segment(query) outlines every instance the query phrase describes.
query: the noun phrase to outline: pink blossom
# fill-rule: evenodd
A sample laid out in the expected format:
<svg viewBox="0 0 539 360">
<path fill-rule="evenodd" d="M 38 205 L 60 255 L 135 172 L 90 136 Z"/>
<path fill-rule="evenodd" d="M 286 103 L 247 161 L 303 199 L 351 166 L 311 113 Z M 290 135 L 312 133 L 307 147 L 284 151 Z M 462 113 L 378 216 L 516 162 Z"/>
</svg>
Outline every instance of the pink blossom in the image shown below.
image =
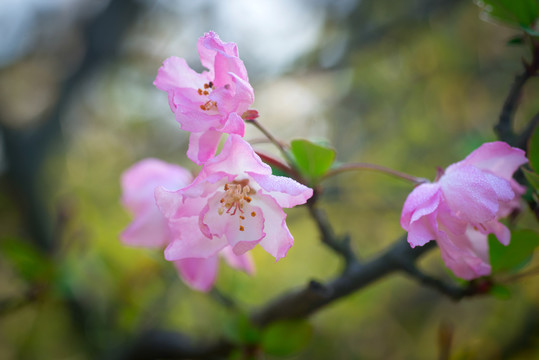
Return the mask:
<svg viewBox="0 0 539 360">
<path fill-rule="evenodd" d="M 227 246 L 231 247 L 233 253 L 238 256 L 259 244 L 269 253 L 277 259 L 284 257 L 293 243 L 293 238 L 288 229 L 285 221 L 286 215 L 282 209 L 305 203 L 313 195 L 311 189 L 289 178 L 272 175 L 270 166 L 264 164 L 248 143 L 236 135 L 229 135 L 220 154 L 206 162 L 198 176 L 191 185 L 177 191 L 171 191 L 161 187 L 156 189 L 156 197 L 159 208 L 171 224 L 180 223 L 187 224 L 194 230 L 198 227 L 206 239 L 192 240 L 187 250 L 185 240 L 171 243 L 166 252 L 167 259 L 173 260 L 188 250 L 189 256 L 207 256 Z"/>
<path fill-rule="evenodd" d="M 527 162 L 524 152 L 503 142 L 485 143 L 461 161 L 449 166 L 436 182 L 423 184 L 415 188 L 405 201 L 401 217 L 401 225 L 408 233 L 408 241 L 412 247 L 423 245 L 431 240 L 436 240 L 440 248 L 442 257 L 446 265 L 458 276 L 465 279 L 470 279 L 490 274 L 491 268 L 489 261 L 487 235 L 493 232 L 502 244 L 507 245 L 510 240 L 510 230 L 498 220 L 519 207 L 518 200 L 525 190 L 511 177 L 519 166 Z"/>
<path fill-rule="evenodd" d="M 155 87 L 168 92 L 169 104 L 183 130 L 191 131 L 188 153 L 188 157 L 199 165 L 206 161 L 214 155 L 222 133 L 244 135 L 244 123 L 242 117 L 243 113 L 247 111 L 254 101 L 254 92 L 250 84 L 245 66 L 239 57 L 236 44 L 222 42 L 217 34 L 212 31 L 199 38 L 197 46 L 202 65 L 209 70 L 199 74 L 191 69 L 183 58 L 171 57 L 165 60 L 154 82 Z"/>
<path fill-rule="evenodd" d="M 134 220 L 120 235 L 121 240 L 127 245 L 153 248 L 162 248 L 172 243 L 176 244 L 176 249 L 171 250 L 178 252 L 177 245 L 186 245 L 178 240 L 178 237 L 185 237 L 187 246 L 193 241 L 207 239 L 201 232 L 198 226 L 183 226 L 182 221 L 170 225 L 156 205 L 154 192 L 156 187 L 160 186 L 170 190 L 176 190 L 192 183 L 192 175 L 185 169 L 179 166 L 170 164 L 157 159 L 146 159 L 137 163 L 123 173 L 121 181 L 123 191 L 122 200 L 123 205 L 133 214 Z M 217 275 L 218 255 L 222 255 L 231 267 L 244 270 L 249 273 L 253 271 L 253 266 L 249 254 L 235 256 L 229 247 L 224 247 L 213 253 L 200 255 L 195 253 L 189 253 L 193 256 L 177 256 L 174 262 L 182 279 L 190 286 L 201 291 L 207 291 L 211 289 Z"/>
</svg>

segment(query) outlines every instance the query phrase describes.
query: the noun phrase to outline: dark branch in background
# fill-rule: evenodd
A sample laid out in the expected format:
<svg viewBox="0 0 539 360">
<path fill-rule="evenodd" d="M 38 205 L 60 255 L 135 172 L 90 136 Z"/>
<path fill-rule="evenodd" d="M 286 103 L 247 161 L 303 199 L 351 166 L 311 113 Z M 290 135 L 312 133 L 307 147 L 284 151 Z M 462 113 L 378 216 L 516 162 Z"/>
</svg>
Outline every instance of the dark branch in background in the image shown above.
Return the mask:
<svg viewBox="0 0 539 360">
<path fill-rule="evenodd" d="M 315 222 L 319 230 L 321 236 L 321 240 L 324 244 L 343 257 L 346 263 L 346 268 L 356 261 L 356 257 L 350 246 L 350 238 L 347 236 L 337 237 L 334 232 L 325 212 L 315 206 L 315 200 L 307 202 L 307 206 L 311 216 Z M 315 199 L 317 195 L 316 193 L 312 196 Z"/>
<path fill-rule="evenodd" d="M 264 327 L 275 321 L 287 319 L 303 318 L 340 299 L 373 283 L 394 272 L 408 269 L 424 254 L 436 246 L 434 241 L 422 247 L 411 248 L 404 237 L 403 237 L 383 253 L 374 259 L 365 263 L 352 262 L 344 273 L 325 283 L 311 281 L 301 289 L 291 290 L 281 295 L 253 313 L 251 319 L 256 326 Z M 199 358 L 213 358 L 219 355 L 225 356 L 233 349 L 233 345 L 222 340 L 210 344 L 206 343 L 197 344 L 183 339 L 181 343 L 175 342 L 172 336 L 169 342 L 165 338 L 157 339 L 141 336 L 137 341 L 137 356 L 130 357 L 133 352 L 126 353 L 121 359 L 138 360 L 165 358 L 161 353 L 176 359 Z"/>
<path fill-rule="evenodd" d="M 524 86 L 530 78 L 536 76 L 539 69 L 539 42 L 531 40 L 532 42 L 532 59 L 530 63 L 523 61 L 524 71 L 520 74 L 516 76 L 509 92 L 505 100 L 500 114 L 498 123 L 495 125 L 494 129 L 498 138 L 514 146 L 523 145 L 523 141 L 522 137 L 517 137 L 513 128 L 513 124 L 514 116 L 518 107 Z"/>
<path fill-rule="evenodd" d="M 287 293 L 270 302 L 269 304 L 255 312 L 252 318 L 254 323 L 263 327 L 277 320 L 299 318 L 308 316 L 324 306 L 365 287 L 393 272 L 399 271 L 413 263 L 420 257 L 435 246 L 433 242 L 421 247 L 411 248 L 404 236 L 386 251 L 374 259 L 362 264 L 356 262 L 352 263 L 344 273 L 324 284 L 312 281 L 302 289 Z"/>
</svg>

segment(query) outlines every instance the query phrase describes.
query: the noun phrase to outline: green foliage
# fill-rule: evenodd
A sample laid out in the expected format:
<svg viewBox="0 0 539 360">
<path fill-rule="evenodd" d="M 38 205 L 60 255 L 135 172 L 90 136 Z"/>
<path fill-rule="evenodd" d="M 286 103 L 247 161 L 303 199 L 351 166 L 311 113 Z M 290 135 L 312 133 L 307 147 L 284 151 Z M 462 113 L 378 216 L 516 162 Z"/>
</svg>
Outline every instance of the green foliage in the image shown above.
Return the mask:
<svg viewBox="0 0 539 360">
<path fill-rule="evenodd" d="M 53 264 L 35 248 L 23 240 L 12 238 L 5 238 L 0 241 L 0 252 L 5 259 L 11 264 L 23 279 L 31 283 L 39 282 L 49 280 L 53 275 Z"/>
<path fill-rule="evenodd" d="M 320 179 L 329 169 L 333 163 L 336 155 L 335 150 L 328 147 L 317 144 L 304 139 L 292 140 L 290 151 L 302 176 L 303 176 L 308 180 L 311 185 L 315 185 Z"/>
<path fill-rule="evenodd" d="M 308 321 L 299 319 L 297 320 L 288 320 L 275 322 L 268 326 L 263 332 L 261 342 L 261 346 L 265 353 L 278 356 L 288 356 L 299 352 L 308 344 L 312 336 L 312 326 Z"/>
<path fill-rule="evenodd" d="M 508 25 L 520 28 L 527 32 L 531 31 L 533 32 L 532 28 L 539 15 L 539 0 L 477 0 L 475 3 L 483 9 L 483 13 L 488 18 L 500 21 Z"/>
<path fill-rule="evenodd" d="M 539 175 L 536 173 L 526 169 L 522 169 L 525 177 L 530 184 L 534 189 L 537 193 L 539 190 Z"/>
<path fill-rule="evenodd" d="M 536 247 L 539 246 L 539 235 L 537 232 L 530 230 L 516 230 L 511 232 L 511 241 L 509 245 L 505 246 L 500 243 L 493 234 L 489 235 L 489 239 L 490 259 L 493 272 L 517 270 L 528 263 L 531 259 L 531 255 Z"/>
<path fill-rule="evenodd" d="M 535 172 L 539 172 L 539 126 L 536 126 L 534 131 L 531 137 L 530 138 L 528 145 L 528 157 L 530 165 L 535 171 Z"/>
<path fill-rule="evenodd" d="M 246 345 L 257 344 L 260 340 L 261 334 L 259 329 L 252 324 L 247 314 L 243 313 L 232 313 L 223 322 L 223 333 L 225 337 L 233 343 Z"/>
</svg>

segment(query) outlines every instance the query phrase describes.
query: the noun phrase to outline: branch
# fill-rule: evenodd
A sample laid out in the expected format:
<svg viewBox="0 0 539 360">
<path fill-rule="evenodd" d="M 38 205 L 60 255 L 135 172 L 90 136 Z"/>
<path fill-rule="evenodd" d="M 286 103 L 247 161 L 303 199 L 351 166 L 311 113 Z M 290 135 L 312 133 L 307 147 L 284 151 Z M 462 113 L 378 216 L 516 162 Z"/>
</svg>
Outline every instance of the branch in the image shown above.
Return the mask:
<svg viewBox="0 0 539 360">
<path fill-rule="evenodd" d="M 414 263 L 419 257 L 434 247 L 434 241 L 422 247 L 411 248 L 404 236 L 382 254 L 376 258 L 364 264 L 352 263 L 344 273 L 324 284 L 312 281 L 302 289 L 291 291 L 273 300 L 269 304 L 255 312 L 252 317 L 253 322 L 259 326 L 263 327 L 277 320 L 307 317 L 327 305 L 347 295 L 365 287 L 393 272 L 401 270 L 410 263 Z"/>
<path fill-rule="evenodd" d="M 262 328 L 276 321 L 286 319 L 305 318 L 337 300 L 370 285 L 391 273 L 407 268 L 428 251 L 435 247 L 435 243 L 431 242 L 422 247 L 411 248 L 404 235 L 383 253 L 374 259 L 361 265 L 357 261 L 352 262 L 345 272 L 324 284 L 316 281 L 311 281 L 301 289 L 291 290 L 275 299 L 252 314 L 251 319 L 254 324 Z M 215 358 L 219 356 L 225 356 L 237 346 L 223 339 L 212 342 L 194 342 L 188 339 L 183 335 L 175 333 L 154 331 L 139 336 L 129 349 L 121 355 L 120 359 L 125 360 L 173 359 L 192 359 Z"/>
<path fill-rule="evenodd" d="M 382 173 L 409 181 L 415 184 L 420 184 L 428 182 L 428 180 L 424 178 L 417 177 L 395 170 L 379 165 L 367 163 L 351 163 L 349 164 L 344 164 L 330 170 L 324 175 L 324 179 L 331 177 L 337 174 L 349 171 L 366 170 L 376 171 Z"/>
<path fill-rule="evenodd" d="M 320 232 L 322 242 L 337 253 L 343 256 L 347 267 L 352 263 L 357 261 L 355 256 L 350 246 L 350 240 L 348 236 L 346 236 L 339 238 L 334 232 L 325 212 L 315 206 L 315 200 L 307 202 L 307 206 L 311 216 L 315 222 Z M 315 194 L 314 198 L 316 198 Z"/>
<path fill-rule="evenodd" d="M 515 145 L 516 137 L 513 128 L 513 120 L 522 92 L 524 86 L 529 79 L 537 74 L 539 67 L 539 44 L 533 41 L 532 60 L 530 64 L 523 61 L 524 65 L 524 72 L 516 76 L 509 92 L 506 98 L 500 114 L 498 124 L 495 125 L 494 130 L 498 138 L 512 145 Z"/>
<path fill-rule="evenodd" d="M 454 300 L 457 301 L 467 296 L 471 296 L 482 292 L 483 287 L 478 286 L 472 283 L 464 287 L 457 286 L 444 282 L 441 280 L 430 276 L 422 272 L 412 262 L 403 267 L 403 269 L 407 274 L 416 279 L 422 284 L 426 286 L 431 287 Z"/>
</svg>

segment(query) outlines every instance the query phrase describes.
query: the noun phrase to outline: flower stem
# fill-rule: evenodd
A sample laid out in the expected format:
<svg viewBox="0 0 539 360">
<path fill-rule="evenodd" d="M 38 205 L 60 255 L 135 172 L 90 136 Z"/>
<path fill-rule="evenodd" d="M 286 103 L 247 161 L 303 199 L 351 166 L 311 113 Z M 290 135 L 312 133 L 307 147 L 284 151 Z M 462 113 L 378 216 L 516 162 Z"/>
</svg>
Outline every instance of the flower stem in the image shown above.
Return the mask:
<svg viewBox="0 0 539 360">
<path fill-rule="evenodd" d="M 344 164 L 330 170 L 325 174 L 323 178 L 325 179 L 347 171 L 370 170 L 379 172 L 409 181 L 416 184 L 420 184 L 428 182 L 428 180 L 424 178 L 414 176 L 395 170 L 379 165 L 367 163 L 350 163 L 348 164 Z"/>
<path fill-rule="evenodd" d="M 269 140 L 272 143 L 278 148 L 284 158 L 291 167 L 295 170 L 298 170 L 295 168 L 295 164 L 292 158 L 281 143 L 266 129 L 255 119 L 251 120 L 247 121 L 247 122 L 252 124 L 262 132 Z"/>
</svg>

